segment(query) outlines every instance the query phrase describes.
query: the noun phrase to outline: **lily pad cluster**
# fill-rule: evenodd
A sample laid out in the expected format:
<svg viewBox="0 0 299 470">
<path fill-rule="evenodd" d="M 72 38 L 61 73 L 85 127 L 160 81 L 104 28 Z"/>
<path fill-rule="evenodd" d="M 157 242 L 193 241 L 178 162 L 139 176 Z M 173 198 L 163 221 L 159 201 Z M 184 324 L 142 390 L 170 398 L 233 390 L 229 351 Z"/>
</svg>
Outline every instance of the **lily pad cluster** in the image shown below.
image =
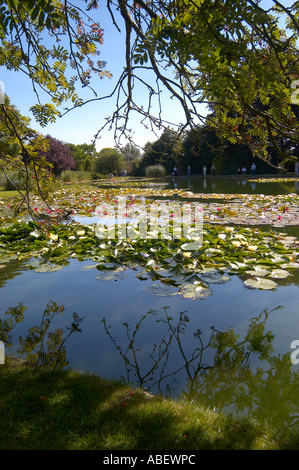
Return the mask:
<svg viewBox="0 0 299 470">
<path fill-rule="evenodd" d="M 46 212 L 55 216 L 67 208 L 74 215 L 90 216 L 95 214 L 96 209 L 100 206 L 104 215 L 109 215 L 109 208 L 116 207 L 120 196 L 126 199 L 126 208 L 125 213 L 142 204 L 154 201 L 167 203 L 175 200 L 184 201 L 195 201 L 203 203 L 204 220 L 209 223 L 220 223 L 246 225 L 273 225 L 279 227 L 291 225 L 299 225 L 299 196 L 295 193 L 274 196 L 261 194 L 254 195 L 246 194 L 215 194 L 195 193 L 190 190 L 160 188 L 148 184 L 143 187 L 141 185 L 131 188 L 127 182 L 125 186 L 113 187 L 81 186 L 74 185 L 58 189 L 53 195 L 51 203 L 54 209 L 50 212 L 36 197 L 36 212 Z"/>
<path fill-rule="evenodd" d="M 29 260 L 31 268 L 38 273 L 53 272 L 63 269 L 73 257 L 81 261 L 93 261 L 83 270 L 96 269 L 96 278 L 102 281 L 115 281 L 125 279 L 132 271 L 139 280 L 153 281 L 153 285 L 146 286 L 145 292 L 155 295 L 179 295 L 189 299 L 205 298 L 212 294 L 213 285 L 227 282 L 235 275 L 239 275 L 248 289 L 275 289 L 282 279 L 291 278 L 293 273 L 299 266 L 298 240 L 284 233 L 266 232 L 250 226 L 269 225 L 273 227 L 298 224 L 299 219 L 298 206 L 299 197 L 295 194 L 273 196 L 240 194 L 197 194 L 190 191 L 163 188 L 148 181 L 132 181 L 132 187 L 126 179 L 126 183 L 115 187 L 108 181 L 102 188 L 95 185 L 68 185 L 57 189 L 49 203 L 51 209 L 36 197 L 32 197 L 33 207 L 40 222 L 27 221 L 20 216 L 18 220 L 3 216 L 3 221 L 0 230 L 0 244 L 1 270 L 5 269 L 6 264 L 4 260 L 12 257 Z M 141 204 L 150 204 L 154 201 L 166 205 L 176 200 L 185 201 L 201 201 L 203 220 L 202 244 L 191 247 L 190 242 L 195 231 L 192 223 L 182 237 L 159 238 L 159 234 L 153 232 L 150 237 L 133 239 L 131 234 L 123 238 L 99 238 L 94 220 L 109 218 L 119 202 L 118 196 L 125 196 L 124 217 L 137 211 Z M 0 215 L 11 208 L 13 202 L 1 200 Z M 58 223 L 59 215 L 67 211 L 72 217 L 67 223 Z M 75 221 L 75 216 L 86 216 L 90 218 L 87 225 Z M 47 216 L 51 224 L 44 223 L 43 216 Z"/>
<path fill-rule="evenodd" d="M 54 224 L 50 228 L 39 222 L 16 222 L 8 223 L 0 228 L 0 255 L 2 270 L 5 265 L 5 260 L 11 256 L 28 260 L 29 267 L 38 273 L 42 273 L 60 270 L 67 266 L 72 258 L 91 262 L 81 269 L 85 271 L 92 269 L 96 271 L 95 277 L 102 281 L 120 281 L 132 273 L 141 281 L 152 281 L 152 285 L 146 285 L 145 292 L 154 295 L 177 295 L 193 300 L 205 298 L 212 294 L 213 285 L 229 282 L 232 276 L 238 275 L 243 281 L 245 287 L 256 289 L 274 289 L 279 285 L 280 279 L 290 278 L 299 267 L 298 240 L 284 233 L 278 234 L 271 231 L 266 233 L 254 228 L 213 225 L 204 224 L 202 245 L 190 252 L 188 239 L 169 240 L 165 239 L 99 239 L 95 233 L 95 225 L 81 225 L 77 223 L 63 224 Z"/>
<path fill-rule="evenodd" d="M 138 182 L 127 180 L 118 182 L 119 186 L 110 181 L 102 182 L 100 186 L 94 185 L 80 185 L 74 184 L 60 187 L 53 193 L 48 206 L 36 196 L 32 196 L 32 206 L 37 216 L 55 220 L 66 211 L 73 216 L 94 216 L 99 206 L 102 211 L 102 216 L 108 216 L 112 208 L 116 208 L 120 196 L 126 199 L 126 207 L 124 211 L 124 216 L 135 207 L 137 211 L 141 204 L 149 204 L 154 201 L 165 204 L 177 201 L 202 202 L 205 222 L 216 224 L 261 225 L 271 225 L 277 227 L 283 227 L 291 225 L 299 225 L 299 197 L 295 192 L 286 195 L 242 194 L 215 194 L 195 193 L 190 190 L 174 189 L 165 188 L 165 184 L 151 182 L 146 180 Z M 13 205 L 17 206 L 21 203 L 18 199 L 0 200 L 0 217 L 12 218 Z"/>
</svg>

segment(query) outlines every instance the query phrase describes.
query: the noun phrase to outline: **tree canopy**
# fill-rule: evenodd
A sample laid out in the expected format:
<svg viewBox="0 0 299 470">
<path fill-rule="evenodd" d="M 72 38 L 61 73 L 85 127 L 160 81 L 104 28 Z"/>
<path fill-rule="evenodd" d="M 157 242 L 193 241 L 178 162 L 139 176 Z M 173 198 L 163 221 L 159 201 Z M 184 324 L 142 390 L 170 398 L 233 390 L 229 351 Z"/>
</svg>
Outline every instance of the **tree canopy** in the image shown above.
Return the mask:
<svg viewBox="0 0 299 470">
<path fill-rule="evenodd" d="M 117 148 L 103 148 L 98 154 L 95 164 L 95 171 L 100 174 L 114 174 L 115 172 L 119 175 L 124 168 L 124 160 L 122 155 Z"/>
<path fill-rule="evenodd" d="M 89 101 L 116 98 L 115 108 L 95 137 L 99 137 L 103 128 L 114 129 L 115 138 L 124 136 L 131 141 L 130 116 L 138 111 L 144 124 L 160 131 L 172 125 L 180 132 L 205 124 L 215 131 L 220 139 L 224 138 L 232 143 L 246 143 L 254 155 L 282 168 L 285 161 L 297 159 L 294 150 L 298 144 L 298 58 L 299 2 L 290 3 L 286 0 L 158 0 L 146 1 L 108 0 L 104 8 L 98 0 L 81 0 L 73 4 L 68 0 L 51 2 L 27 0 L 20 2 L 5 0 L 0 6 L 0 64 L 11 70 L 22 70 L 31 80 L 37 99 L 31 109 L 36 120 L 43 126 L 56 120 L 60 115 L 85 103 L 79 95 L 78 85 L 91 88 L 91 78 L 93 74 L 101 79 L 112 76 L 103 61 L 97 60 L 103 40 L 102 11 L 105 7 L 117 32 L 123 30 L 121 38 L 125 43 L 125 68 L 114 80 L 115 86 L 109 95 L 94 96 Z M 161 96 L 165 89 L 184 111 L 184 119 L 181 123 L 165 121 Z M 137 84 L 145 89 L 140 102 L 136 93 Z M 279 165 L 271 162 L 272 148 L 279 157 Z"/>
<path fill-rule="evenodd" d="M 58 139 L 56 139 L 49 135 L 46 135 L 47 144 L 47 149 L 39 152 L 40 156 L 45 158 L 51 165 L 53 169 L 54 174 L 58 175 L 59 174 L 66 170 L 74 170 L 76 167 L 76 163 L 73 157 L 71 150 L 68 145 Z"/>
</svg>

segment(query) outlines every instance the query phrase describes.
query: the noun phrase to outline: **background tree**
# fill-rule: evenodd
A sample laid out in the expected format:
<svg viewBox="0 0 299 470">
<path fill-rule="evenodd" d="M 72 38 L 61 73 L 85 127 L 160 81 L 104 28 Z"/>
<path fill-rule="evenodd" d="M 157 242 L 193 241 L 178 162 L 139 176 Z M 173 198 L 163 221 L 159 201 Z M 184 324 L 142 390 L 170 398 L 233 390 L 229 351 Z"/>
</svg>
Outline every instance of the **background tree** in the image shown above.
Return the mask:
<svg viewBox="0 0 299 470">
<path fill-rule="evenodd" d="M 246 166 L 248 174 L 253 161 L 255 161 L 257 168 L 259 174 L 275 173 L 277 171 L 265 161 L 254 157 L 249 146 L 245 143 L 240 142 L 232 143 L 228 140 L 219 137 L 213 128 L 206 126 L 201 126 L 186 133 L 186 136 L 182 143 L 183 151 L 179 164 L 181 168 L 186 168 L 186 165 L 190 164 L 193 174 L 202 174 L 204 165 L 206 166 L 209 174 L 212 165 L 215 164 L 217 174 L 230 175 L 236 175 L 238 167 Z M 277 153 L 272 149 L 271 159 L 274 164 L 278 163 Z"/>
<path fill-rule="evenodd" d="M 76 145 L 74 144 L 71 143 L 67 144 L 71 151 L 73 157 L 76 164 L 76 170 L 83 171 L 94 171 L 95 159 L 96 151 L 95 144 L 85 144 L 87 143 L 81 144 Z"/>
<path fill-rule="evenodd" d="M 132 144 L 133 143 L 127 143 L 121 150 L 125 163 L 127 173 L 131 173 L 135 171 L 140 162 L 140 161 L 142 154 L 140 149 Z"/>
<path fill-rule="evenodd" d="M 116 171 L 119 176 L 124 168 L 124 160 L 119 150 L 115 148 L 103 148 L 98 154 L 95 164 L 95 169 L 96 173 L 108 175 L 108 174 L 112 174 Z"/>
<path fill-rule="evenodd" d="M 44 158 L 52 165 L 54 174 L 57 175 L 61 174 L 64 170 L 73 170 L 76 168 L 76 164 L 70 149 L 68 145 L 59 140 L 47 135 L 46 139 L 48 142 L 48 147 L 46 151 L 40 151 L 39 155 Z"/>
<path fill-rule="evenodd" d="M 170 129 L 165 129 L 160 138 L 156 141 L 152 143 L 147 143 L 144 148 L 144 154 L 138 168 L 138 174 L 144 174 L 145 168 L 148 166 L 159 164 L 163 166 L 167 173 L 172 173 L 174 166 L 178 166 L 180 151 L 181 153 L 181 141 L 178 137 L 177 133 Z"/>
</svg>

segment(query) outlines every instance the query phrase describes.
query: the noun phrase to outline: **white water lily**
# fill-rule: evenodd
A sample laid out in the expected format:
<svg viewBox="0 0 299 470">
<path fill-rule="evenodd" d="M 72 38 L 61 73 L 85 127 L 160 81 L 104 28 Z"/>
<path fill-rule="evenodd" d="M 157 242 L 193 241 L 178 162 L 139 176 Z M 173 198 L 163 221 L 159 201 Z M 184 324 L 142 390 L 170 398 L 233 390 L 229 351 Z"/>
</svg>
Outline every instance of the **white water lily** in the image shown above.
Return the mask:
<svg viewBox="0 0 299 470">
<path fill-rule="evenodd" d="M 86 235 L 85 234 L 85 230 L 79 230 L 78 232 L 77 230 L 77 235 L 80 236 Z"/>
<path fill-rule="evenodd" d="M 235 239 L 244 240 L 245 240 L 245 237 L 243 235 L 239 234 L 235 234 L 234 237 Z"/>
<path fill-rule="evenodd" d="M 58 239 L 58 235 L 56 234 L 50 233 L 49 236 L 50 239 L 54 241 L 57 241 Z"/>
<path fill-rule="evenodd" d="M 30 236 L 33 236 L 37 238 L 41 235 L 40 234 L 37 230 L 33 230 L 35 231 L 30 232 Z"/>
<path fill-rule="evenodd" d="M 257 246 L 252 245 L 248 245 L 247 248 L 249 251 L 256 251 L 257 250 Z"/>
</svg>

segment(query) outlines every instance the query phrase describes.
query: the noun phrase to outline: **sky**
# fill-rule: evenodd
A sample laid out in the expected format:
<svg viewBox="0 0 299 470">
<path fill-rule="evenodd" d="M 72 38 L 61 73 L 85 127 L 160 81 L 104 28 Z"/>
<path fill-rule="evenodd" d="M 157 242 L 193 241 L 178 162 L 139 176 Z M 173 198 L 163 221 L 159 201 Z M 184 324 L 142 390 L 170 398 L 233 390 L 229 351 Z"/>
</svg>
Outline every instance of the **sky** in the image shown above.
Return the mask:
<svg viewBox="0 0 299 470">
<path fill-rule="evenodd" d="M 95 101 L 69 112 L 55 122 L 42 128 L 37 124 L 30 110 L 30 106 L 37 103 L 36 96 L 33 90 L 31 82 L 23 72 L 8 71 L 2 66 L 0 70 L 0 80 L 4 86 L 4 90 L 14 105 L 19 109 L 22 114 L 31 118 L 31 127 L 45 135 L 49 134 L 53 137 L 68 143 L 78 144 L 91 143 L 94 136 L 105 122 L 105 117 L 111 116 L 115 108 L 115 97 L 102 101 Z M 96 10 L 96 18 L 100 20 L 100 25 L 104 30 L 104 43 L 100 47 L 101 54 L 96 60 L 107 61 L 106 69 L 114 75 L 111 79 L 105 78 L 101 80 L 96 77 L 92 84 L 98 95 L 109 95 L 114 88 L 118 78 L 125 65 L 124 56 L 125 48 L 123 33 L 119 33 L 113 25 L 109 14 L 105 6 L 100 10 Z M 140 124 L 141 118 L 136 112 L 130 126 L 134 131 L 134 142 L 142 148 L 147 141 L 156 141 L 162 131 L 157 130 L 158 134 L 146 129 Z M 171 121 L 175 119 L 178 123 L 183 119 L 183 113 L 178 103 L 162 92 L 164 116 Z M 101 133 L 101 138 L 95 143 L 98 151 L 103 147 L 115 147 L 114 132 L 107 129 Z M 85 100 L 95 99 L 94 93 L 86 88 L 78 87 L 77 94 Z M 147 105 L 148 96 L 143 88 L 139 93 L 139 101 Z M 122 141 L 124 146 L 127 141 Z"/>
</svg>

